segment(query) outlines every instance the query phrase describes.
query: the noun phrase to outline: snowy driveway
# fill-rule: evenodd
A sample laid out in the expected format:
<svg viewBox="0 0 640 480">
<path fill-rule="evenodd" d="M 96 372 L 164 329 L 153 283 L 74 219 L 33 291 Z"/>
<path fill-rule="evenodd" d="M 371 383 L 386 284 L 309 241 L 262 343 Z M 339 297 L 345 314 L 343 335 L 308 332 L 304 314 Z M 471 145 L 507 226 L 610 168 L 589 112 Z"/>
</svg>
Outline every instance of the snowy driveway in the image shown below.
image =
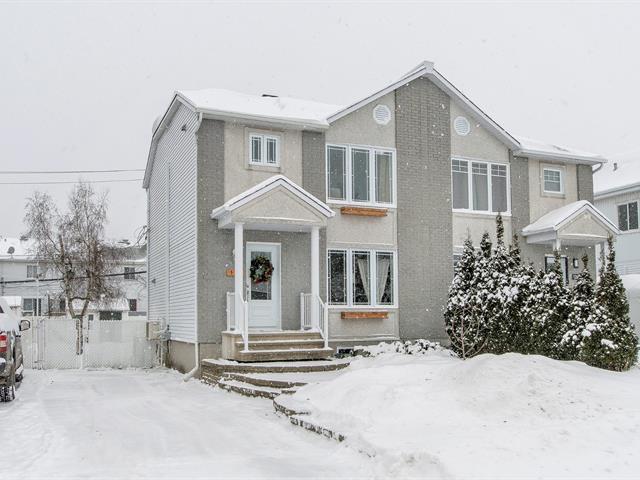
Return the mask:
<svg viewBox="0 0 640 480">
<path fill-rule="evenodd" d="M 218 390 L 193 381 L 185 384 L 177 373 L 170 371 L 58 371 L 27 371 L 15 402 L 0 405 L 0 422 L 3 426 L 2 460 L 0 470 L 2 479 L 61 478 L 133 478 L 290 477 L 374 477 L 373 466 L 367 457 L 341 445 L 292 426 L 288 421 L 275 415 L 271 403 L 263 399 L 250 399 Z M 6 427 L 14 440 L 7 442 Z"/>
</svg>

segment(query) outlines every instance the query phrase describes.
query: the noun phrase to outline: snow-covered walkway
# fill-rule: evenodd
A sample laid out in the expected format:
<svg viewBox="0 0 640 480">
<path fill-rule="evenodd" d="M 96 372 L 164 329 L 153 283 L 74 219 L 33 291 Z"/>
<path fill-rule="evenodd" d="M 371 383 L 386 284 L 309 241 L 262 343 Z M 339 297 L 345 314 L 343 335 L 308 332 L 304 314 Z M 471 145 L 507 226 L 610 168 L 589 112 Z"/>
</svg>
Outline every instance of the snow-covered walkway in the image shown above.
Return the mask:
<svg viewBox="0 0 640 480">
<path fill-rule="evenodd" d="M 165 370 L 145 371 L 71 371 L 27 371 L 16 401 L 0 405 L 0 423 L 2 431 L 0 473 L 1 479 L 64 478 L 159 478 L 268 477 L 371 477 L 373 465 L 367 457 L 349 448 L 305 431 L 276 416 L 270 402 L 263 399 L 250 399 L 218 390 L 193 381 L 185 384 L 177 373 Z"/>
</svg>

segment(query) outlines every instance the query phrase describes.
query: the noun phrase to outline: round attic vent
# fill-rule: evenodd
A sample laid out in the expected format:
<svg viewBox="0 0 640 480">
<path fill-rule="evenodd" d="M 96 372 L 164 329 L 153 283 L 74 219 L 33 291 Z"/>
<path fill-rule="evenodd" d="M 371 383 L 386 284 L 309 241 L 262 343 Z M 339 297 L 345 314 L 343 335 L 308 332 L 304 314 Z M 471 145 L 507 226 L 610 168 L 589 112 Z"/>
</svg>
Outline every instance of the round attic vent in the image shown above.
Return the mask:
<svg viewBox="0 0 640 480">
<path fill-rule="evenodd" d="M 390 122 L 391 118 L 391 112 L 389 108 L 385 105 L 380 104 L 375 107 L 373 111 L 373 117 L 376 123 L 380 125 L 386 125 Z"/>
<path fill-rule="evenodd" d="M 459 135 L 464 136 L 469 135 L 471 127 L 469 122 L 467 118 L 462 116 L 457 116 L 454 121 L 454 128 L 455 132 Z"/>
</svg>

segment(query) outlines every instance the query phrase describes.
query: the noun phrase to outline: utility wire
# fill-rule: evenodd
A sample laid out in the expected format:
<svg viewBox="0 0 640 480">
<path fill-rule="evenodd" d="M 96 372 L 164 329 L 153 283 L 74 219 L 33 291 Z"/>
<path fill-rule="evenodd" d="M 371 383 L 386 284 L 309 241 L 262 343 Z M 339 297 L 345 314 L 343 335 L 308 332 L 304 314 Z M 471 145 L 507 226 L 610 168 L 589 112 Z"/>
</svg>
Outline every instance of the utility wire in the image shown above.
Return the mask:
<svg viewBox="0 0 640 480">
<path fill-rule="evenodd" d="M 37 279 L 33 279 L 15 280 L 0 280 L 0 285 L 6 285 L 28 283 L 35 283 L 39 281 L 41 283 L 45 282 L 60 281 L 65 280 L 62 278 L 53 278 Z M 131 275 L 142 274 L 147 273 L 147 271 L 133 271 L 135 272 L 118 273 L 114 273 L 101 275 L 101 277 L 114 277 L 127 275 Z M 80 276 L 78 277 L 74 277 L 73 280 L 80 280 L 90 278 L 86 276 Z"/>
<path fill-rule="evenodd" d="M 33 174 L 63 174 L 86 173 L 110 173 L 133 172 L 142 172 L 146 170 L 142 169 L 109 169 L 107 170 L 54 170 L 32 171 L 0 171 L 0 174 L 14 174 L 18 175 Z"/>
<path fill-rule="evenodd" d="M 74 184 L 80 181 L 43 181 L 41 182 L 0 182 L 0 185 L 32 185 L 55 184 Z M 83 180 L 82 183 L 94 184 L 95 183 L 107 183 L 130 182 L 138 182 L 143 180 L 140 178 L 138 179 L 123 179 L 101 180 L 97 180 L 87 181 Z"/>
</svg>

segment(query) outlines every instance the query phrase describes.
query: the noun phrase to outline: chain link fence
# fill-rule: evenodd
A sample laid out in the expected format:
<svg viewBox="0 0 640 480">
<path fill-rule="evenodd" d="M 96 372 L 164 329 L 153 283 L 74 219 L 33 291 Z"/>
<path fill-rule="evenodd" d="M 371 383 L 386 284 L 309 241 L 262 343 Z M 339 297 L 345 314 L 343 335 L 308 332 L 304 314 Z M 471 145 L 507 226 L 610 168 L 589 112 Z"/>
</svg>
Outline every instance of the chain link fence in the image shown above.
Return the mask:
<svg viewBox="0 0 640 480">
<path fill-rule="evenodd" d="M 163 346 L 157 338 L 157 326 L 144 319 L 110 320 L 86 320 L 82 321 L 65 317 L 31 317 L 32 326 L 29 330 L 22 332 L 22 342 L 25 368 L 44 369 L 113 368 L 148 368 L 158 366 Z M 84 341 L 78 342 L 79 331 Z"/>
</svg>

